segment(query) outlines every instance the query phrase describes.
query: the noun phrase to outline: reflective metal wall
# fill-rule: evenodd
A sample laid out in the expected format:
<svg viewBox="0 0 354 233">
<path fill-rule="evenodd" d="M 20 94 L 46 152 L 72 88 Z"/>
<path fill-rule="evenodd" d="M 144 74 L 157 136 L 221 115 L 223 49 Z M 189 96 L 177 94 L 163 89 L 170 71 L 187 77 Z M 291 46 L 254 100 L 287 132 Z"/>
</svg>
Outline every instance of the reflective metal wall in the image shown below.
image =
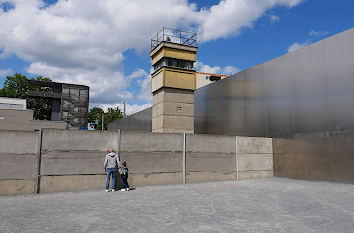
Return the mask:
<svg viewBox="0 0 354 233">
<path fill-rule="evenodd" d="M 114 122 L 108 124 L 108 130 L 117 130 L 119 129 L 123 131 L 132 131 L 151 132 L 152 130 L 152 107 L 146 109 L 126 117 L 119 119 Z"/>
<path fill-rule="evenodd" d="M 354 130 L 354 28 L 344 32 L 311 45 L 236 74 L 230 77 L 199 89 L 195 93 L 195 133 L 277 137 L 292 137 L 298 133 L 311 133 L 338 130 Z"/>
</svg>

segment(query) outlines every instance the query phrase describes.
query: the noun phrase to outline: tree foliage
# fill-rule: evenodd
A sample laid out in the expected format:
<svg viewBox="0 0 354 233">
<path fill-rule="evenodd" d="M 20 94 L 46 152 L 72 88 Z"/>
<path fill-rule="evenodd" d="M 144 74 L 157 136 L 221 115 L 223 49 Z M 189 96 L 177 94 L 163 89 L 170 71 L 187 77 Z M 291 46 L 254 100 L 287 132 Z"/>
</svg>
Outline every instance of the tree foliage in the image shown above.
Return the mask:
<svg viewBox="0 0 354 233">
<path fill-rule="evenodd" d="M 108 108 L 107 112 L 104 112 L 104 110 L 98 107 L 94 107 L 90 109 L 88 116 L 88 122 L 92 124 L 93 125 L 95 130 L 102 130 L 102 114 L 104 114 L 104 128 L 106 131 L 108 127 L 108 123 L 114 122 L 116 120 L 123 117 L 123 115 L 119 107 L 113 108 Z"/>
<path fill-rule="evenodd" d="M 47 87 L 30 87 L 28 82 L 28 78 L 24 75 L 17 73 L 12 76 L 7 76 L 2 89 L 0 89 L 0 97 L 18 98 L 27 99 L 27 109 L 32 109 L 34 112 L 34 119 L 43 120 L 50 120 L 51 116 L 51 99 L 36 98 L 32 98 L 27 96 L 27 91 L 30 90 L 51 91 L 51 89 Z M 32 80 L 45 81 L 52 81 L 49 77 L 43 78 L 41 75 L 35 78 L 31 78 Z"/>
<path fill-rule="evenodd" d="M 26 76 L 17 73 L 12 76 L 7 76 L 5 81 L 4 83 L 4 87 L 2 88 L 1 95 L 3 97 L 15 98 L 19 98 L 26 99 L 27 97 L 28 84 L 28 80 Z"/>
<path fill-rule="evenodd" d="M 103 109 L 102 109 L 98 107 L 94 107 L 90 109 L 88 115 L 88 123 L 91 123 L 95 130 L 101 129 L 102 121 L 102 114 L 104 113 Z"/>
</svg>

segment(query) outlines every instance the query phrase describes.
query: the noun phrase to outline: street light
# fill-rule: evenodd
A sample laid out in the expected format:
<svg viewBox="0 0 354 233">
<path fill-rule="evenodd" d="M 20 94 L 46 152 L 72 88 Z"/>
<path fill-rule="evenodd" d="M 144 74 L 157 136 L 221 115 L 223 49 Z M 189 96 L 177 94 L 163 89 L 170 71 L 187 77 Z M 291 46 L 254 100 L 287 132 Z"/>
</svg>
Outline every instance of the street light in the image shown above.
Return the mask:
<svg viewBox="0 0 354 233">
<path fill-rule="evenodd" d="M 103 132 L 104 128 L 104 111 L 102 114 L 102 129 L 101 129 Z"/>
<path fill-rule="evenodd" d="M 125 118 L 126 114 L 126 102 L 125 101 L 121 102 L 123 103 L 123 115 Z"/>
</svg>

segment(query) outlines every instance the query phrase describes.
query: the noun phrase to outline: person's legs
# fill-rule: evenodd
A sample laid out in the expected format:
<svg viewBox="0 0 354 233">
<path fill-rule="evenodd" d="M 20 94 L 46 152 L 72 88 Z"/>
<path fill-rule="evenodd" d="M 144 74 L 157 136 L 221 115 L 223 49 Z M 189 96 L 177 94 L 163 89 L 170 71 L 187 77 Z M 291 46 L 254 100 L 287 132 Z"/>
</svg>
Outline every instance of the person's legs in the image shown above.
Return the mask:
<svg viewBox="0 0 354 233">
<path fill-rule="evenodd" d="M 127 180 L 128 178 L 127 176 L 126 178 L 126 188 L 130 189 L 129 188 L 129 185 Z"/>
<path fill-rule="evenodd" d="M 129 188 L 129 186 L 127 181 L 127 177 L 126 176 L 122 176 L 123 189 L 125 189 Z"/>
<path fill-rule="evenodd" d="M 122 176 L 122 188 L 125 189 L 126 187 L 126 180 L 124 176 Z"/>
<path fill-rule="evenodd" d="M 109 168 L 108 167 L 107 172 L 106 185 L 105 189 L 108 190 L 109 190 L 110 177 L 111 169 Z"/>
<path fill-rule="evenodd" d="M 116 176 L 117 170 L 116 169 L 112 169 L 112 190 L 115 190 L 116 182 Z"/>
</svg>

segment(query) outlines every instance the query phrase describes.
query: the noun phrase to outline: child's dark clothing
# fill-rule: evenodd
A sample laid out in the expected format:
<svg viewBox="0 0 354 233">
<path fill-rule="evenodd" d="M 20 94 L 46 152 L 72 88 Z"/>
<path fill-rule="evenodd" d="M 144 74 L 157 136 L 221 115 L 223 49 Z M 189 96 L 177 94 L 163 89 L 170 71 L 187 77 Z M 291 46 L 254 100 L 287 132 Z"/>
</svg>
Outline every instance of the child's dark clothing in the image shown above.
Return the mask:
<svg viewBox="0 0 354 233">
<path fill-rule="evenodd" d="M 123 186 L 122 188 L 125 189 L 129 188 L 129 185 L 127 180 L 128 178 L 128 168 L 121 168 L 120 174 L 121 174 Z"/>
</svg>

